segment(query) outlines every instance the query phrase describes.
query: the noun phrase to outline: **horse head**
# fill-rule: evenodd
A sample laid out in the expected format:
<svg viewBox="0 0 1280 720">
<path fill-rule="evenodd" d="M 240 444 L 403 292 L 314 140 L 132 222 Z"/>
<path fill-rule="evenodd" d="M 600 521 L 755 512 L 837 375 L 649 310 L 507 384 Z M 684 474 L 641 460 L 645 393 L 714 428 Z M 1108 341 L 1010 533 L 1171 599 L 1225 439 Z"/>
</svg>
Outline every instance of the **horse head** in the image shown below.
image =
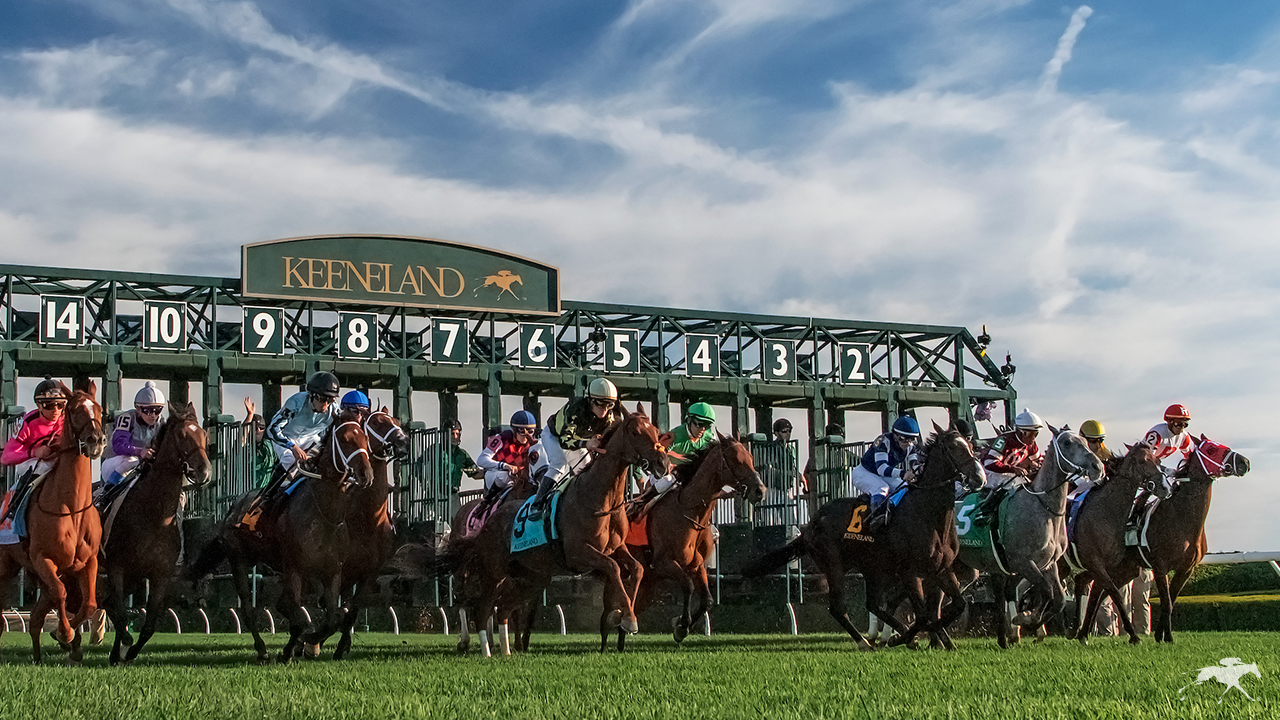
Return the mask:
<svg viewBox="0 0 1280 720">
<path fill-rule="evenodd" d="M 167 450 L 176 454 L 182 473 L 183 486 L 189 488 L 199 488 L 209 483 L 212 478 L 212 465 L 208 457 L 206 432 L 200 427 L 196 410 L 193 404 L 189 403 L 184 407 L 175 403 L 170 405 L 170 415 L 161 431 L 165 438 L 157 437 L 158 454 L 171 446 L 175 449 Z"/>
<path fill-rule="evenodd" d="M 95 401 L 96 385 L 92 380 L 77 384 L 77 389 L 73 391 L 60 383 L 65 396 L 69 398 L 63 419 L 62 449 L 75 451 L 88 458 L 97 458 L 101 456 L 106 446 L 106 436 L 103 430 L 102 418 L 103 412 L 101 406 Z"/>
<path fill-rule="evenodd" d="M 623 418 L 607 431 L 602 441 L 608 453 L 618 453 L 623 462 L 640 466 L 646 473 L 661 477 L 670 473 L 672 466 L 657 429 L 650 421 L 639 402 L 634 413 L 629 413 L 619 405 Z"/>
<path fill-rule="evenodd" d="M 329 448 L 330 462 L 321 466 L 320 471 L 323 476 L 332 476 L 342 483 L 344 489 L 352 485 L 363 487 L 370 487 L 375 479 L 371 463 L 368 439 L 358 411 L 349 410 L 341 413 L 329 431 Z"/>
<path fill-rule="evenodd" d="M 1076 478 L 1083 477 L 1094 483 L 1100 482 L 1104 474 L 1104 468 L 1100 459 L 1091 451 L 1083 438 L 1066 427 L 1059 429 L 1049 425 L 1053 438 L 1051 445 L 1053 451 L 1054 463 L 1053 467 L 1063 476 L 1064 481 Z"/>
<path fill-rule="evenodd" d="M 1209 478 L 1214 478 L 1226 476 L 1242 476 L 1250 470 L 1250 463 L 1248 459 L 1227 446 L 1209 439 L 1202 434 L 1199 438 L 1192 438 L 1196 447 L 1194 453 L 1199 466 Z"/>
<path fill-rule="evenodd" d="M 1159 463 L 1148 446 L 1140 444 L 1135 446 L 1126 446 L 1126 454 L 1109 465 L 1113 469 L 1112 475 L 1133 480 L 1140 487 L 1162 499 L 1166 499 L 1172 494 L 1172 490 L 1164 480 L 1164 476 Z"/>
<path fill-rule="evenodd" d="M 986 478 L 985 473 L 973 450 L 973 446 L 968 438 L 969 431 L 967 423 L 959 421 L 948 429 L 944 429 L 934 421 L 933 426 L 935 431 L 921 450 L 925 469 L 921 481 L 917 481 L 917 485 L 930 486 L 935 483 L 944 483 L 958 478 L 966 489 L 975 490 L 984 485 Z M 944 463 L 930 465 L 928 460 L 935 457 L 943 457 Z M 929 477 L 929 471 L 934 467 L 939 468 L 933 471 L 934 477 Z M 938 477 L 944 473 L 946 477 Z"/>
<path fill-rule="evenodd" d="M 725 436 L 717 431 L 718 446 L 730 478 L 724 486 L 754 505 L 762 501 L 766 492 L 766 488 L 759 474 L 755 469 L 752 455 L 737 437 Z"/>
<path fill-rule="evenodd" d="M 370 452 L 375 458 L 386 461 L 394 459 L 402 459 L 407 455 L 409 447 L 409 436 L 401 427 L 399 422 L 382 407 L 368 416 L 364 424 L 364 430 L 368 439 L 368 444 Z"/>
</svg>

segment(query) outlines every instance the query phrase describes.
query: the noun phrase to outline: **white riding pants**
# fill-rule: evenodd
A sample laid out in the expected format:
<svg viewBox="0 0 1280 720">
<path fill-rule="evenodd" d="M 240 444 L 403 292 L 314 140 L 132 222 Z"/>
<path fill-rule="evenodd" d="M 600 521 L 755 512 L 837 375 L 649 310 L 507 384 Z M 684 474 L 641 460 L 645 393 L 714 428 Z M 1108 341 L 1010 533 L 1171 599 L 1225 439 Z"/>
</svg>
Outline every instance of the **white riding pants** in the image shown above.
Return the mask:
<svg viewBox="0 0 1280 720">
<path fill-rule="evenodd" d="M 511 486 L 512 480 L 509 472 L 505 470 L 497 469 L 486 471 L 484 479 L 486 492 L 495 489 L 493 488 L 505 489 Z"/>
<path fill-rule="evenodd" d="M 858 493 L 876 496 L 888 497 L 892 490 L 896 491 L 903 483 L 901 479 L 892 479 L 883 477 L 866 469 L 862 465 L 857 465 L 851 471 L 851 481 L 854 488 Z"/>
<path fill-rule="evenodd" d="M 108 485 L 116 485 L 130 471 L 138 466 L 142 459 L 136 456 L 114 456 L 103 461 L 101 468 L 101 479 Z"/>
<path fill-rule="evenodd" d="M 589 451 L 582 449 L 564 450 L 560 445 L 559 440 L 545 425 L 539 441 L 532 450 L 538 452 L 537 459 L 531 469 L 531 477 L 536 477 L 542 468 L 546 467 L 546 477 L 557 484 L 571 473 L 579 473 L 590 461 Z"/>
</svg>

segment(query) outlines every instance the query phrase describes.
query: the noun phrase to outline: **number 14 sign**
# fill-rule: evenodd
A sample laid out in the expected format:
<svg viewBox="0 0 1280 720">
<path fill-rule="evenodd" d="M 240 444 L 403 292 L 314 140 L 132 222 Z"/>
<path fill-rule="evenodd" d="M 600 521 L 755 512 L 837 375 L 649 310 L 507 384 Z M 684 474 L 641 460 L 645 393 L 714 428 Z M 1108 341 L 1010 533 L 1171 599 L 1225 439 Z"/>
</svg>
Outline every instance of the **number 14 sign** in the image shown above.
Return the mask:
<svg viewBox="0 0 1280 720">
<path fill-rule="evenodd" d="M 41 309 L 39 327 L 39 339 L 42 344 L 71 345 L 86 345 L 84 322 L 84 298 L 74 297 L 43 295 L 41 299 Z"/>
</svg>

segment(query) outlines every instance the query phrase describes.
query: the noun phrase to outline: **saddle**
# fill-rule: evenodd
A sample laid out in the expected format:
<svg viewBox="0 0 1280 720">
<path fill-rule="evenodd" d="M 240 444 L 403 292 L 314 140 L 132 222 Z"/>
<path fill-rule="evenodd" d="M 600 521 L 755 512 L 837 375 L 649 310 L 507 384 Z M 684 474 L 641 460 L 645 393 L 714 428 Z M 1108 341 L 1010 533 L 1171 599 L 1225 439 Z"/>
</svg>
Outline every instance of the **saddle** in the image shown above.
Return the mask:
<svg viewBox="0 0 1280 720">
<path fill-rule="evenodd" d="M 480 531 L 506 496 L 511 493 L 513 487 L 509 486 L 499 492 L 486 494 L 482 499 L 468 514 L 465 520 L 463 537 L 471 537 Z"/>
</svg>

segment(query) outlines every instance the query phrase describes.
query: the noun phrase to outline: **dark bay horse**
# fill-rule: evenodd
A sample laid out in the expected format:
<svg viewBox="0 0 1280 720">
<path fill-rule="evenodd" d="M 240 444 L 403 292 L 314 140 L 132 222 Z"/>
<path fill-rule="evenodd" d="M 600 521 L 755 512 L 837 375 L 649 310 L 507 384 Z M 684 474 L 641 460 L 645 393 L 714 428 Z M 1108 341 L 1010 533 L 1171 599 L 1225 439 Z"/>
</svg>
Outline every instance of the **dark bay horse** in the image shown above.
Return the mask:
<svg viewBox="0 0 1280 720">
<path fill-rule="evenodd" d="M 648 543 L 641 545 L 628 538 L 628 551 L 646 568 L 635 601 L 637 611 L 642 610 L 654 596 L 660 584 L 667 580 L 678 585 L 683 597 L 683 613 L 673 620 L 673 636 L 676 642 L 683 642 L 691 628 L 708 612 L 714 601 L 709 585 L 705 563 L 713 548 L 710 524 L 716 501 L 733 493 L 756 505 L 763 499 L 766 489 L 754 467 L 751 452 L 737 439 L 719 435 L 718 440 L 700 453 L 688 464 L 676 467 L 677 485 L 656 501 L 643 520 Z M 620 629 L 618 636 L 619 649 L 625 645 L 625 635 Z M 699 604 L 691 611 L 691 601 L 696 596 Z"/>
<path fill-rule="evenodd" d="M 1187 479 L 1177 484 L 1171 497 L 1158 505 L 1153 514 L 1147 534 L 1150 548 L 1149 559 L 1161 602 L 1161 611 L 1154 630 L 1156 641 L 1172 642 L 1172 615 L 1175 602 L 1192 573 L 1208 550 L 1204 527 L 1210 504 L 1213 480 L 1221 476 L 1244 476 L 1250 469 L 1249 459 L 1226 446 L 1201 436 L 1195 440 L 1196 449 L 1180 476 Z"/>
<path fill-rule="evenodd" d="M 838 499 L 823 506 L 794 541 L 747 564 L 741 572 L 746 577 L 760 576 L 806 554 L 814 561 L 829 585 L 829 612 L 863 651 L 874 649 L 851 622 L 847 612 L 845 573 L 857 569 L 864 576 L 868 609 L 898 633 L 889 645 L 909 643 L 921 631 L 928 630 L 946 649 L 955 649 L 945 630 L 967 607 L 953 568 L 959 545 L 955 524 L 954 496 L 956 480 L 972 490 L 982 485 L 986 477 L 966 436 L 969 430 L 961 422 L 959 429 L 944 430 L 935 424 L 935 432 L 920 452 L 923 468 L 892 513 L 888 525 L 871 537 L 862 526 L 867 510 L 867 497 Z M 907 629 L 893 613 L 901 589 L 905 589 L 915 611 L 915 622 Z M 942 612 L 935 599 L 939 593 L 950 601 Z"/>
<path fill-rule="evenodd" d="M 1077 602 L 1077 640 L 1086 644 L 1104 595 L 1110 598 L 1133 645 L 1141 642 L 1120 595 L 1120 588 L 1138 576 L 1139 560 L 1132 548 L 1125 547 L 1125 528 L 1137 491 L 1144 487 L 1152 491 L 1163 492 L 1165 488 L 1159 465 L 1148 447 L 1141 445 L 1131 448 L 1125 456 L 1109 462 L 1106 481 L 1096 486 L 1083 498 L 1075 520 L 1073 539 L 1067 558 L 1068 562 L 1082 569 L 1074 579 Z"/>
<path fill-rule="evenodd" d="M 102 564 L 107 576 L 104 604 L 115 628 L 115 639 L 110 658 L 111 665 L 131 663 L 150 639 L 162 614 L 168 606 L 167 597 L 181 548 L 181 502 L 184 489 L 201 487 L 210 481 L 212 468 L 206 452 L 206 436 L 193 405 L 189 404 L 184 408 L 172 404 L 171 414 L 154 439 L 155 458 L 145 462 L 132 488 L 125 493 L 114 513 L 107 507 L 104 521 L 106 536 L 102 549 Z M 149 583 L 145 620 L 136 644 L 128 631 L 125 598 L 129 592 L 141 592 L 145 580 Z"/>
<path fill-rule="evenodd" d="M 48 611 L 57 610 L 59 623 L 54 637 L 69 647 L 68 663 L 79 664 L 82 658 L 80 627 L 96 610 L 96 587 L 101 526 L 99 515 L 93 505 L 91 459 L 101 456 L 106 443 L 102 422 L 102 409 L 95 400 L 96 385 L 89 381 L 84 387 L 73 392 L 63 386 L 64 395 L 69 397 L 52 469 L 32 493 L 28 502 L 27 521 L 28 538 L 17 544 L 0 547 L 0 598 L 7 598 L 12 580 L 20 569 L 25 569 L 38 580 L 41 592 L 30 614 L 29 625 L 33 648 L 33 661 L 38 665 L 42 661 L 41 636 Z M 74 604 L 68 604 L 69 591 L 79 600 Z M 67 613 L 75 609 L 74 618 Z"/>
<path fill-rule="evenodd" d="M 323 625 L 306 636 L 307 645 L 333 634 L 342 622 L 338 600 L 349 539 L 346 522 L 350 486 L 370 486 L 374 476 L 369 456 L 367 436 L 355 412 L 342 413 L 321 439 L 313 465 L 320 477 L 310 477 L 300 483 L 284 503 L 280 497 L 269 502 L 253 530 L 239 524 L 254 497 L 252 493 L 238 501 L 217 528 L 214 539 L 204 548 L 189 574 L 195 580 L 210 574 L 224 558 L 230 561 L 242 616 L 248 623 L 260 664 L 268 660 L 266 645 L 262 640 L 248 572 L 254 564 L 265 564 L 280 572 L 282 591 L 276 607 L 289 620 L 290 636 L 278 659 L 286 663 L 300 656 L 309 622 L 301 604 L 307 584 L 319 585 L 324 616 Z"/>
<path fill-rule="evenodd" d="M 630 465 L 639 465 L 662 476 L 670 471 L 670 463 L 657 429 L 638 406 L 636 413 L 626 414 L 606 430 L 600 440 L 602 451 L 561 493 L 558 514 L 560 541 L 512 554 L 510 548 L 514 520 L 523 503 L 508 497 L 475 537 L 450 539 L 444 548 L 442 568 L 453 569 L 466 563 L 483 593 L 476 603 L 481 613 L 476 619 L 478 629 L 488 627 L 491 616 L 497 625 L 505 625 L 514 614 L 522 612 L 555 575 L 590 573 L 604 580 L 604 610 L 601 620 L 601 634 L 607 637 L 616 627 L 632 633 L 638 630 L 632 601 L 644 571 L 624 547 L 629 524 L 625 512 L 625 487 Z"/>
</svg>

